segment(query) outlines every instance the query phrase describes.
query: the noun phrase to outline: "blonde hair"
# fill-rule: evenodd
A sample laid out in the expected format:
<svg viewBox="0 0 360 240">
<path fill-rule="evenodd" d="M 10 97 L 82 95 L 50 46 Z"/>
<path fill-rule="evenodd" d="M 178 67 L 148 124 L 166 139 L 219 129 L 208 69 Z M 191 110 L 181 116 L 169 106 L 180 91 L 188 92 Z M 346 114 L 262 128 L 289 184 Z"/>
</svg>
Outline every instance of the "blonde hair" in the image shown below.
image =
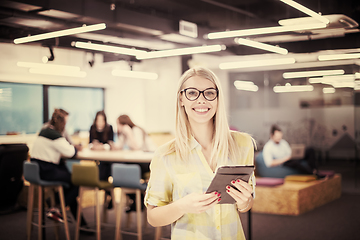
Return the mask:
<svg viewBox="0 0 360 240">
<path fill-rule="evenodd" d="M 235 160 L 235 156 L 240 157 L 240 152 L 234 138 L 232 136 L 228 124 L 225 109 L 225 105 L 224 92 L 222 91 L 220 83 L 217 77 L 211 70 L 200 67 L 196 67 L 188 70 L 181 76 L 177 89 L 175 131 L 175 139 L 167 153 L 168 154 L 175 152 L 180 159 L 185 161 L 188 160 L 190 153 L 190 142 L 192 135 L 190 123 L 184 109 L 181 105 L 180 98 L 182 87 L 185 81 L 192 77 L 197 76 L 210 80 L 215 85 L 218 90 L 217 110 L 213 118 L 214 124 L 212 143 L 212 148 L 210 161 L 209 163 L 212 168 L 215 168 L 218 163 L 225 164 L 228 160 L 228 158 Z"/>
</svg>

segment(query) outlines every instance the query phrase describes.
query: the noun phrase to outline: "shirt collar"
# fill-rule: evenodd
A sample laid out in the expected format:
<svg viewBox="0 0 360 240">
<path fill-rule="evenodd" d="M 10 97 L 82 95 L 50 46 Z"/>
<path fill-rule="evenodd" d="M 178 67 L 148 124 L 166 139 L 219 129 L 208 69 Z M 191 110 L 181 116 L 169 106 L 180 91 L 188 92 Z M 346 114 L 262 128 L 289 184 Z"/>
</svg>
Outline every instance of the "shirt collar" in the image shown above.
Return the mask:
<svg viewBox="0 0 360 240">
<path fill-rule="evenodd" d="M 190 143 L 190 149 L 192 150 L 196 148 L 197 148 L 202 146 L 198 143 L 194 137 L 195 136 L 191 136 L 189 143 Z"/>
</svg>

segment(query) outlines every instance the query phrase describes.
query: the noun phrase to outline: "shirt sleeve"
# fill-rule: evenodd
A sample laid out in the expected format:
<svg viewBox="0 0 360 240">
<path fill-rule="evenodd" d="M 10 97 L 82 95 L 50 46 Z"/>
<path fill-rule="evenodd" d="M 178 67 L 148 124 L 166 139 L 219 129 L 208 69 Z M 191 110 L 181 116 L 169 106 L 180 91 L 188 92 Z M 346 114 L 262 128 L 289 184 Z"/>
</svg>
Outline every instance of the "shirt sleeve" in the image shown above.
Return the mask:
<svg viewBox="0 0 360 240">
<path fill-rule="evenodd" d="M 134 127 L 133 130 L 134 137 L 138 147 L 142 148 L 144 144 L 144 135 L 143 131 L 139 128 L 138 127 Z"/>
<path fill-rule="evenodd" d="M 265 145 L 263 149 L 263 156 L 264 162 L 267 167 L 271 167 L 271 164 L 273 160 L 273 157 L 271 151 L 271 146 L 269 144 L 265 144 Z"/>
<path fill-rule="evenodd" d="M 147 188 L 144 201 L 145 205 L 150 205 L 159 207 L 164 206 L 172 202 L 172 191 L 173 187 L 172 180 L 169 175 L 166 165 L 165 166 L 166 157 L 155 154 L 155 155 L 151 162 L 150 167 L 150 177 Z"/>
<path fill-rule="evenodd" d="M 285 156 L 291 156 L 292 152 L 291 148 L 289 144 L 286 140 L 283 140 L 283 141 Z"/>
<path fill-rule="evenodd" d="M 75 147 L 70 144 L 64 137 L 62 137 L 54 141 L 54 146 L 59 153 L 60 151 L 60 153 L 63 157 L 72 158 L 76 155 L 76 151 Z"/>
<path fill-rule="evenodd" d="M 89 131 L 89 143 L 93 143 L 92 142 L 94 139 L 93 133 L 92 128 L 93 130 L 93 125 L 92 125 Z"/>
<path fill-rule="evenodd" d="M 114 141 L 114 133 L 112 125 L 109 125 L 109 129 L 108 138 L 107 142 L 112 141 Z"/>
</svg>

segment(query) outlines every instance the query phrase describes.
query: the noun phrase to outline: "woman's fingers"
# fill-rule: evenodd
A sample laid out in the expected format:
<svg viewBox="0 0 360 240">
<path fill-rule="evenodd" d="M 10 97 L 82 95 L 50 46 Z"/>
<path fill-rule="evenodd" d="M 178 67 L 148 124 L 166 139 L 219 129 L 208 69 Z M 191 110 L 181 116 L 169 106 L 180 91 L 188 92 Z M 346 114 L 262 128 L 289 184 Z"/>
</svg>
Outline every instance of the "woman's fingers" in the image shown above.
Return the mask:
<svg viewBox="0 0 360 240">
<path fill-rule="evenodd" d="M 242 193 L 247 197 L 250 197 L 253 189 L 252 188 L 248 183 L 239 179 L 237 181 L 233 180 L 231 183 Z"/>
</svg>

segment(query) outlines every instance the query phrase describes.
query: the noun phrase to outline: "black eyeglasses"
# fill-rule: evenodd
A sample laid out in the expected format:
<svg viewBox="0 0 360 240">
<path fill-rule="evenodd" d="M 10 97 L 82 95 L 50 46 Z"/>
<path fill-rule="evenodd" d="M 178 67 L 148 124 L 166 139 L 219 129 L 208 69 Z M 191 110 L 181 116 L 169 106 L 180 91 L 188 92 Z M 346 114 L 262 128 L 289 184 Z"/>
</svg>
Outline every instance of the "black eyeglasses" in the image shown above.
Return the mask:
<svg viewBox="0 0 360 240">
<path fill-rule="evenodd" d="M 200 94 L 203 94 L 204 98 L 209 101 L 212 101 L 216 99 L 218 95 L 218 90 L 214 88 L 208 88 L 202 91 L 199 90 L 195 88 L 187 88 L 180 91 L 185 93 L 185 96 L 188 100 L 193 101 L 197 100 L 199 98 Z"/>
</svg>

